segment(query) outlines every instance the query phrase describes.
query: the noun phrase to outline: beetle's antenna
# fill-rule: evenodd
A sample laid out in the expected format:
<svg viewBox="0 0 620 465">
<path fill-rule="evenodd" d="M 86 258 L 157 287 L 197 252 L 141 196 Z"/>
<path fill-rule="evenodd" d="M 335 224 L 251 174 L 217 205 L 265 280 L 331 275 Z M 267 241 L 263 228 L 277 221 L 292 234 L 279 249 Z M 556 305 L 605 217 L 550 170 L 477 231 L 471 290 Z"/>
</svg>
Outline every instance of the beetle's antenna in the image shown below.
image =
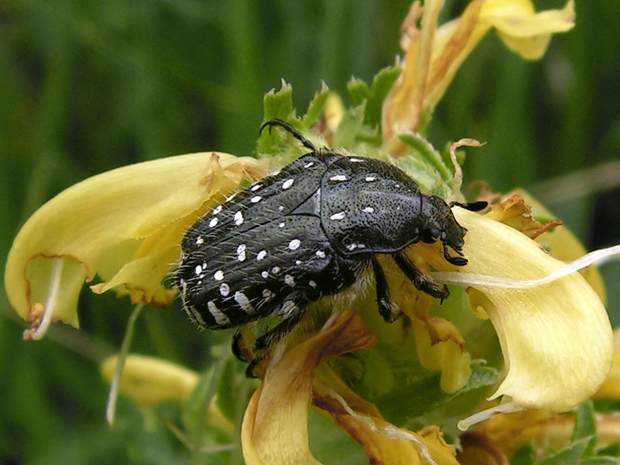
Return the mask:
<svg viewBox="0 0 620 465">
<path fill-rule="evenodd" d="M 263 123 L 260 128 L 259 135 L 263 131 L 265 127 L 269 127 L 270 134 L 272 126 L 279 126 L 283 128 L 293 135 L 297 139 L 301 142 L 303 146 L 316 153 L 317 148 L 296 129 L 288 123 L 285 122 L 279 119 L 274 118 Z"/>
<path fill-rule="evenodd" d="M 488 206 L 488 203 L 485 201 L 477 201 L 475 202 L 465 203 L 455 202 L 451 202 L 449 205 L 451 209 L 454 206 L 458 206 L 468 210 L 471 211 L 477 212 L 482 210 Z"/>
</svg>

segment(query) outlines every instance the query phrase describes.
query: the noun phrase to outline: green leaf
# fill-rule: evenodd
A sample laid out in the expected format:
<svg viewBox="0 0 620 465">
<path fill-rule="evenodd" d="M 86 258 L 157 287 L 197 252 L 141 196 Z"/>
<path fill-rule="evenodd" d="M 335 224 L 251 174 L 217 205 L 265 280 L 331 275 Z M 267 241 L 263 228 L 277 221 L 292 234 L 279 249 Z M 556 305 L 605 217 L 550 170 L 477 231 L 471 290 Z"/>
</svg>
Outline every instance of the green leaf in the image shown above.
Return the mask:
<svg viewBox="0 0 620 465">
<path fill-rule="evenodd" d="M 600 449 L 597 453 L 598 455 L 603 456 L 620 457 L 620 442 L 616 442 L 604 448 Z"/>
<path fill-rule="evenodd" d="M 371 127 L 375 127 L 379 125 L 381 121 L 381 114 L 384 101 L 391 88 L 402 72 L 401 68 L 397 66 L 391 66 L 381 70 L 376 74 L 370 87 L 360 79 L 352 78 L 346 86 L 355 105 L 360 105 L 365 102 L 366 104 L 364 116 L 364 122 Z"/>
<path fill-rule="evenodd" d="M 319 119 L 324 109 L 328 99 L 329 95 L 329 89 L 325 83 L 326 82 L 322 82 L 322 87 L 320 91 L 315 94 L 313 99 L 310 103 L 307 110 L 306 114 L 302 117 L 303 127 L 309 128 L 313 123 Z"/>
<path fill-rule="evenodd" d="M 582 459 L 587 452 L 594 437 L 586 437 L 573 442 L 564 448 L 548 455 L 537 463 L 537 465 L 577 465 L 582 463 Z"/>
<path fill-rule="evenodd" d="M 535 462 L 535 457 L 536 455 L 534 447 L 530 444 L 527 444 L 516 451 L 510 461 L 510 465 L 533 465 Z"/>
<path fill-rule="evenodd" d="M 365 103 L 346 111 L 339 124 L 336 133 L 334 134 L 333 147 L 353 148 L 354 147 L 357 135 L 362 127 L 364 118 Z"/>
<path fill-rule="evenodd" d="M 286 121 L 294 112 L 292 98 L 293 89 L 291 85 L 282 80 L 282 86 L 279 91 L 271 90 L 264 96 L 264 119 L 265 121 L 276 118 Z"/>
<path fill-rule="evenodd" d="M 598 456 L 587 459 L 581 461 L 579 465 L 620 465 L 620 459 L 615 457 L 605 456 Z"/>
<path fill-rule="evenodd" d="M 417 375 L 408 374 L 409 379 L 399 380 L 394 384 L 398 387 L 387 394 L 378 398 L 373 401 L 387 420 L 398 425 L 415 418 L 429 414 L 442 408 L 455 399 L 483 388 L 494 385 L 497 381 L 499 375 L 496 369 L 483 365 L 477 362 L 472 362 L 471 367 L 472 373 L 466 386 L 452 395 L 442 391 L 439 385 L 441 374 L 437 372 L 432 372 L 421 369 L 416 371 Z M 463 402 L 464 405 L 470 402 Z"/>
<path fill-rule="evenodd" d="M 399 135 L 400 139 L 415 150 L 418 153 L 433 167 L 438 171 L 442 179 L 451 183 L 452 177 L 452 173 L 444 163 L 441 156 L 431 144 L 417 133 L 408 133 Z"/>
<path fill-rule="evenodd" d="M 584 453 L 584 457 L 590 457 L 594 455 L 594 450 L 596 443 L 596 422 L 594 409 L 591 401 L 586 401 L 579 405 L 576 410 L 575 423 L 572 436 L 572 442 L 573 442 L 586 438 L 592 438 L 592 441 L 590 441 L 588 449 Z"/>
<path fill-rule="evenodd" d="M 237 381 L 236 382 L 237 376 L 236 368 L 237 364 L 233 358 L 229 358 L 226 363 L 222 373 L 220 381 L 218 384 L 216 394 L 216 405 L 223 415 L 230 421 L 234 421 L 236 413 L 237 396 L 238 392 Z"/>
</svg>

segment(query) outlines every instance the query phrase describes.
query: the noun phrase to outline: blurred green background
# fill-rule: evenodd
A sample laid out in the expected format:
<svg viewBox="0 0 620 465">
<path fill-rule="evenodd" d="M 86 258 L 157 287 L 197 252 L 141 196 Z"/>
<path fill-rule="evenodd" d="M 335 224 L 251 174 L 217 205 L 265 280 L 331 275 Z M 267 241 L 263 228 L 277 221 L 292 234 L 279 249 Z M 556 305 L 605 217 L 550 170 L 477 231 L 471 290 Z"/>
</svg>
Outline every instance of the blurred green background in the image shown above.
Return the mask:
<svg viewBox="0 0 620 465">
<path fill-rule="evenodd" d="M 0 218 L 0 257 L 4 262 L 13 238 L 22 223 L 42 203 L 73 183 L 105 170 L 148 159 L 211 149 L 243 155 L 252 154 L 262 118 L 262 95 L 285 80 L 293 85 L 295 105 L 302 114 L 323 80 L 346 99 L 346 82 L 353 76 L 369 82 L 378 70 L 393 63 L 398 50 L 399 27 L 410 6 L 409 0 L 215 1 L 183 0 L 5 0 L 0 3 Z M 508 51 L 491 32 L 462 67 L 442 102 L 428 131 L 439 148 L 447 141 L 469 136 L 488 143 L 481 149 L 470 150 L 465 169 L 468 180 L 483 179 L 497 192 L 520 186 L 532 192 L 572 228 L 590 249 L 620 243 L 620 2 L 610 0 L 576 2 L 577 26 L 571 33 L 555 36 L 543 61 L 527 63 Z M 146 417 L 129 402 L 121 400 L 117 425 L 109 431 L 103 417 L 107 387 L 98 374 L 97 361 L 118 349 L 131 308 L 128 301 L 83 293 L 80 302 L 81 332 L 60 327 L 38 342 L 20 340 L 25 325 L 15 317 L 2 290 L 0 297 L 0 460 L 2 464 L 184 463 L 190 455 L 157 419 Z M 207 344 L 219 336 L 196 330 L 176 307 L 167 312 L 146 311 L 139 320 L 133 350 L 170 359 L 202 372 L 211 362 Z M 603 266 L 613 323 L 620 324 L 620 265 Z M 447 1 L 442 15 L 448 19 L 461 13 L 466 1 Z M 536 1 L 537 9 L 564 6 L 559 1 Z"/>
</svg>

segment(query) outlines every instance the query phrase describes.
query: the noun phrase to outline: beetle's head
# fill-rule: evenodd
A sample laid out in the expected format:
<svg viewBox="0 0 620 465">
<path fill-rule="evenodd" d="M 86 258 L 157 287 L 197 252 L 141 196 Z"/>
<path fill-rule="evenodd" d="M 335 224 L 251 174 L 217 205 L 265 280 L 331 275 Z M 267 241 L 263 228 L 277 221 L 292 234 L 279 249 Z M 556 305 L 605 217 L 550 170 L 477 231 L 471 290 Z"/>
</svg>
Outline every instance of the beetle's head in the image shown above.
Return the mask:
<svg viewBox="0 0 620 465">
<path fill-rule="evenodd" d="M 487 202 L 461 203 L 454 202 L 449 205 L 442 199 L 436 196 L 430 196 L 426 198 L 422 214 L 424 217 L 424 225 L 421 231 L 421 240 L 426 243 L 433 243 L 439 240 L 443 245 L 443 254 L 445 259 L 450 263 L 457 266 L 463 266 L 467 264 L 467 259 L 463 258 L 462 248 L 464 244 L 464 237 L 467 230 L 457 222 L 451 210 L 452 206 L 458 206 L 473 211 L 479 211 L 486 207 Z M 453 250 L 460 256 L 450 256 L 448 248 Z"/>
</svg>

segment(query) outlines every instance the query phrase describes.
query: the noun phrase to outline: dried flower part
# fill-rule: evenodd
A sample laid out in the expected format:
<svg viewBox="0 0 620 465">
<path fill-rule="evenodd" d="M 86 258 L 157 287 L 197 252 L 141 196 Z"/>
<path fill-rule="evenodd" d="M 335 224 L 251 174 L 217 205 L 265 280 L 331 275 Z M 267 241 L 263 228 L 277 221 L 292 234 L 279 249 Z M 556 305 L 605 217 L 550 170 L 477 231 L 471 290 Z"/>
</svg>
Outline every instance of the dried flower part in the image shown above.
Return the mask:
<svg viewBox="0 0 620 465">
<path fill-rule="evenodd" d="M 312 399 L 312 386 L 315 368 L 328 358 L 344 353 L 367 349 L 375 344 L 375 337 L 371 334 L 360 316 L 352 309 L 341 315 L 331 328 L 293 347 L 278 360 L 274 358 L 269 367 L 262 383 L 252 396 L 244 417 L 242 431 L 242 442 L 245 461 L 249 465 L 258 465 L 319 464 L 310 451 L 308 441 L 308 412 Z"/>
<path fill-rule="evenodd" d="M 609 371 L 613 355 L 612 331 L 606 311 L 599 297 L 580 274 L 574 273 L 550 283 L 528 289 L 494 288 L 476 285 L 468 290 L 472 307 L 477 314 L 488 315 L 497 331 L 505 361 L 507 373 L 505 379 L 491 398 L 507 395 L 520 407 L 546 409 L 557 412 L 569 410 L 592 395 L 605 379 Z M 533 280 L 547 275 L 565 266 L 562 262 L 548 255 L 533 241 L 519 232 L 501 223 L 461 209 L 455 209 L 456 219 L 468 230 L 464 253 L 469 261 L 462 272 L 524 280 Z"/>
<path fill-rule="evenodd" d="M 5 286 L 10 302 L 21 317 L 33 322 L 33 328 L 26 335 L 40 338 L 50 320 L 58 320 L 77 326 L 77 298 L 84 281 L 90 281 L 97 275 L 104 281 L 92 287 L 96 293 L 114 288 L 120 294 L 129 294 L 135 303 L 147 303 L 157 307 L 167 307 L 176 293 L 162 286 L 162 280 L 178 260 L 183 233 L 209 207 L 236 188 L 244 177 L 255 179 L 266 173 L 266 162 L 210 152 L 172 157 L 123 167 L 90 178 L 67 189 L 41 207 L 26 223 L 17 236 L 9 253 L 5 273 Z"/>
<path fill-rule="evenodd" d="M 399 133 L 418 130 L 425 113 L 431 113 L 445 92 L 460 66 L 490 29 L 495 28 L 499 36 L 506 46 L 526 59 L 538 59 L 543 55 L 553 34 L 570 30 L 574 25 L 574 11 L 572 0 L 561 10 L 550 10 L 536 13 L 530 0 L 474 0 L 467 7 L 461 17 L 437 27 L 437 18 L 442 2 L 438 0 L 425 1 L 420 30 L 415 27 L 421 12 L 418 2 L 414 4 L 403 24 L 401 42 L 406 52 L 403 65 L 403 73 L 390 92 L 383 107 L 382 124 L 385 149 L 393 154 L 400 154 L 406 147 L 396 138 Z"/>
</svg>

